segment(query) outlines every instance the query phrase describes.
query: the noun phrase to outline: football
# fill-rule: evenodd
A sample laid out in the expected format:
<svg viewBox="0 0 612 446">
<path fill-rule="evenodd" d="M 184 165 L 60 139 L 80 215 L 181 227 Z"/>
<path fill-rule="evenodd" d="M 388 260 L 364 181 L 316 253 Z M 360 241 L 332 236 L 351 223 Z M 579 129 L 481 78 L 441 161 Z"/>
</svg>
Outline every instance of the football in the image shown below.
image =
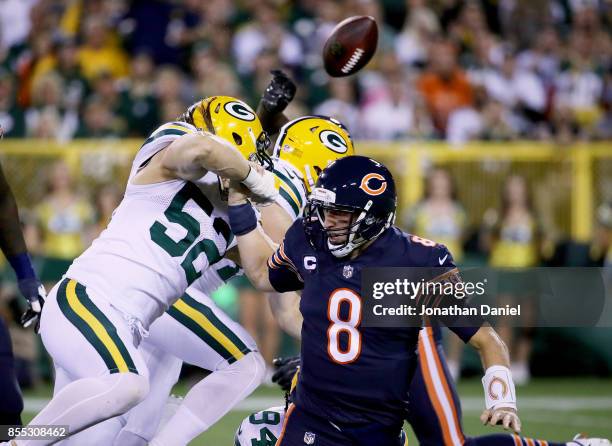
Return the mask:
<svg viewBox="0 0 612 446">
<path fill-rule="evenodd" d="M 334 29 L 324 45 L 323 52 L 324 67 L 327 73 L 333 77 L 342 77 L 351 75 L 357 72 L 362 68 L 370 61 L 376 50 L 378 38 L 378 28 L 376 22 L 372 16 L 354 16 L 346 19 L 339 23 Z"/>
</svg>

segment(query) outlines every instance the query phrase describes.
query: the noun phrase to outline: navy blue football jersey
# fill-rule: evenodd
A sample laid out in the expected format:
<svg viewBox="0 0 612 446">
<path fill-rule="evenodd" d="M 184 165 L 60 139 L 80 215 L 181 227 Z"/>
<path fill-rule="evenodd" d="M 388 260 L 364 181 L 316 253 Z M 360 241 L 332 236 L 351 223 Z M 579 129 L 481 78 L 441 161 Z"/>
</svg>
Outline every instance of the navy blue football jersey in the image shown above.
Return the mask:
<svg viewBox="0 0 612 446">
<path fill-rule="evenodd" d="M 302 290 L 300 308 L 303 318 L 301 352 L 301 371 L 295 397 L 295 404 L 309 412 L 326 418 L 339 426 L 376 422 L 385 425 L 400 425 L 406 416 L 409 384 L 416 365 L 419 328 L 377 328 L 360 326 L 363 303 L 361 293 L 361 272 L 364 267 L 412 267 L 435 266 L 447 272 L 456 268 L 446 247 L 405 233 L 394 227 L 388 229 L 354 259 L 335 257 L 326 250 L 313 248 L 307 239 L 301 219 L 297 219 L 286 233 L 284 241 L 268 262 L 270 284 L 279 292 Z M 454 329 L 466 342 L 478 329 Z"/>
</svg>

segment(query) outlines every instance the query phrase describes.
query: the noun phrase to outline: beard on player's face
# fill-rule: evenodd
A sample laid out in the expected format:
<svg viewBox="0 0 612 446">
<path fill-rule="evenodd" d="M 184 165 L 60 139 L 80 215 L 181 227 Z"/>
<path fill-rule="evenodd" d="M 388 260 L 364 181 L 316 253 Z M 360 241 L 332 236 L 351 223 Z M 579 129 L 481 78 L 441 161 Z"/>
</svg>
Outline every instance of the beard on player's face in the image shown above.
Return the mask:
<svg viewBox="0 0 612 446">
<path fill-rule="evenodd" d="M 340 245 L 345 243 L 348 241 L 349 233 L 349 228 L 353 222 L 355 213 L 346 211 L 328 210 L 327 209 L 323 211 L 324 217 L 323 225 L 327 232 L 328 239 L 332 245 Z"/>
</svg>

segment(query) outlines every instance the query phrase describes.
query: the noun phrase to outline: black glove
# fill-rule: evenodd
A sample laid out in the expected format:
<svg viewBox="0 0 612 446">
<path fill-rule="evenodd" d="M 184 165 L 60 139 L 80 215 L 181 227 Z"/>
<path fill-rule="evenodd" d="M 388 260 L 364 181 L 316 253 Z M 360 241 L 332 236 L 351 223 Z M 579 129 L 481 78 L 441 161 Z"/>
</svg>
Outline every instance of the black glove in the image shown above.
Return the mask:
<svg viewBox="0 0 612 446">
<path fill-rule="evenodd" d="M 281 113 L 294 98 L 296 91 L 296 86 L 292 80 L 281 70 L 272 70 L 271 73 L 274 77 L 266 88 L 262 96 L 261 102 L 265 110 L 271 113 Z"/>
<path fill-rule="evenodd" d="M 272 382 L 277 384 L 286 392 L 290 391 L 293 378 L 295 374 L 298 370 L 300 365 L 300 356 L 293 356 L 295 357 L 281 358 L 274 358 L 273 363 L 277 370 L 272 377 Z"/>
<path fill-rule="evenodd" d="M 20 321 L 23 327 L 28 327 L 34 322 L 36 322 L 35 331 L 38 332 L 39 326 L 39 317 L 46 298 L 46 293 L 44 288 L 37 278 L 33 277 L 18 281 L 18 286 L 21 293 L 28 301 L 28 308 L 21 317 Z"/>
</svg>

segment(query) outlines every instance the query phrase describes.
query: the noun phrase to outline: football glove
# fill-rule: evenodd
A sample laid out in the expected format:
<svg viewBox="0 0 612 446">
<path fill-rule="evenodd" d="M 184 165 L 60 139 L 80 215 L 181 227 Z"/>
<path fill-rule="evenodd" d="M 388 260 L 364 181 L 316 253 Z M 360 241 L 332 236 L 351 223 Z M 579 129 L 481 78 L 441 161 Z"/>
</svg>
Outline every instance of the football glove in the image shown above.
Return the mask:
<svg viewBox="0 0 612 446">
<path fill-rule="evenodd" d="M 273 363 L 277 370 L 272 377 L 272 382 L 277 384 L 286 392 L 290 392 L 293 377 L 298 370 L 300 363 L 300 356 L 292 356 L 294 357 L 280 358 L 274 358 Z"/>
<path fill-rule="evenodd" d="M 281 70 L 272 70 L 271 73 L 274 77 L 266 88 L 262 96 L 261 102 L 266 111 L 270 113 L 279 113 L 283 111 L 294 98 L 296 91 L 296 86 L 292 80 Z"/>
<path fill-rule="evenodd" d="M 39 317 L 45 301 L 46 293 L 44 287 L 37 278 L 33 277 L 18 281 L 18 286 L 21 293 L 28 301 L 28 307 L 21 317 L 20 322 L 23 327 L 27 328 L 33 323 L 35 323 L 35 331 L 38 332 L 39 328 Z"/>
</svg>

